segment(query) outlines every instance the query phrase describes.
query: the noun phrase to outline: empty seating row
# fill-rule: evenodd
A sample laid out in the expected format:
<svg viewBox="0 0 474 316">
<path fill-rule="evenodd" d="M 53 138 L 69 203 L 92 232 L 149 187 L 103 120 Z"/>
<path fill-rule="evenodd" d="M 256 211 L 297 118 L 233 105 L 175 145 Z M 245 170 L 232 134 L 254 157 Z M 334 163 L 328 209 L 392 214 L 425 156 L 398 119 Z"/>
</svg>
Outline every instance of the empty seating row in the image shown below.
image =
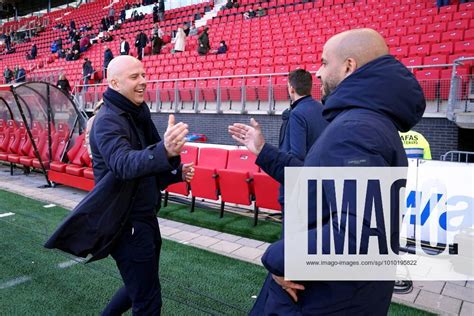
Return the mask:
<svg viewBox="0 0 474 316">
<path fill-rule="evenodd" d="M 94 178 L 91 160 L 85 142 L 85 133 L 84 133 L 76 137 L 73 144 L 67 152 L 66 157 L 67 163 L 60 159 L 51 162 L 51 167 L 48 173 L 49 180 L 53 182 L 84 190 L 90 191 L 94 186 Z"/>
<path fill-rule="evenodd" d="M 191 183 L 180 183 L 169 186 L 166 190 L 166 199 L 169 192 L 182 195 L 187 196 L 191 193 L 192 204 L 191 205 L 191 213 L 194 209 L 196 197 L 216 201 L 220 199 L 221 203 L 220 215 L 222 218 L 224 211 L 225 203 L 233 203 L 241 205 L 250 205 L 254 202 L 254 224 L 257 224 L 259 208 L 265 208 L 280 211 L 280 206 L 278 200 L 278 192 L 279 184 L 261 170 L 255 163 L 256 156 L 247 150 L 238 149 L 230 150 L 219 148 L 207 147 L 199 148 L 195 146 L 186 146 L 181 154 L 182 163 L 188 163 L 193 162 L 195 165 L 195 175 Z"/>
<path fill-rule="evenodd" d="M 55 124 L 51 124 L 51 142 L 49 142 L 48 131 L 40 122 L 35 121 L 30 125 L 31 138 L 25 127 L 24 122 L 17 122 L 13 120 L 0 120 L 0 161 L 6 162 L 10 163 L 12 172 L 15 165 L 20 165 L 27 169 L 31 168 L 38 169 L 49 169 L 51 160 L 60 160 L 66 148 L 69 136 L 69 129 L 66 123 L 58 123 L 56 128 Z"/>
</svg>

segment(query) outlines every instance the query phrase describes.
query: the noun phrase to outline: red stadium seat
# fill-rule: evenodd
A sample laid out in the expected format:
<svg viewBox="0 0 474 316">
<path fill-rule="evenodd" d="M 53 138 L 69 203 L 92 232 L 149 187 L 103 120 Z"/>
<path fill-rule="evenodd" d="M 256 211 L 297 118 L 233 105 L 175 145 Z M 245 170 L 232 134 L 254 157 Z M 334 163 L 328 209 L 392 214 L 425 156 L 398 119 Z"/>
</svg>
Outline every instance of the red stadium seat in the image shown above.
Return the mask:
<svg viewBox="0 0 474 316">
<path fill-rule="evenodd" d="M 217 173 L 217 169 L 221 169 L 227 167 L 228 150 L 219 148 L 211 148 L 205 147 L 200 149 L 197 166 L 195 168 L 195 174 L 193 179 L 191 182 L 191 190 L 193 202 L 191 211 L 194 211 L 194 204 L 196 197 L 214 200 L 218 199 L 220 194 L 219 189 L 219 181 Z"/>
<path fill-rule="evenodd" d="M 250 205 L 252 202 L 254 194 L 253 183 L 253 174 L 259 171 L 259 167 L 255 164 L 256 156 L 249 151 L 237 149 L 229 151 L 228 163 L 226 169 L 218 169 L 217 173 L 219 177 L 221 193 L 221 211 L 220 216 L 223 216 L 225 203 L 233 203 L 245 205 Z"/>
<path fill-rule="evenodd" d="M 437 95 L 438 89 L 438 84 L 440 75 L 440 71 L 431 69 L 429 70 L 423 70 L 417 71 L 416 76 L 423 90 L 426 100 L 430 101 L 435 100 Z"/>
<path fill-rule="evenodd" d="M 195 166 L 197 166 L 197 163 L 199 148 L 195 146 L 184 145 L 180 155 L 181 156 L 181 160 L 183 164 L 194 163 Z M 184 182 L 173 184 L 167 187 L 165 195 L 165 204 L 166 206 L 169 192 L 185 196 L 188 196 L 190 191 L 190 187 L 188 183 Z"/>
<path fill-rule="evenodd" d="M 445 43 L 443 43 L 433 44 L 431 53 L 434 55 L 435 54 L 443 54 L 448 55 L 452 53 L 453 51 L 453 44 L 449 42 Z"/>
<path fill-rule="evenodd" d="M 275 180 L 265 173 L 259 172 L 253 175 L 254 182 L 255 198 L 255 202 L 257 209 L 257 213 L 260 207 L 261 208 L 269 209 L 279 211 L 281 211 L 281 206 L 278 201 L 279 191 L 280 184 Z M 256 215 L 258 216 L 258 212 Z"/>
</svg>

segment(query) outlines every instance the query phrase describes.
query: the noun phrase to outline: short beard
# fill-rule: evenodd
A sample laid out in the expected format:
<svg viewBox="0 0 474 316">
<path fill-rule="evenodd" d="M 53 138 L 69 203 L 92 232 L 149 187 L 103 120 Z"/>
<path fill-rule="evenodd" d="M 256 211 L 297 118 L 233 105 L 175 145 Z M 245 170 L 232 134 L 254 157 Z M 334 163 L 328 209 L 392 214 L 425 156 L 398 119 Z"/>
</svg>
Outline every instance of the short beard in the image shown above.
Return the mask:
<svg viewBox="0 0 474 316">
<path fill-rule="evenodd" d="M 336 88 L 340 82 L 336 82 L 336 80 L 332 79 L 328 79 L 322 83 L 323 85 L 323 92 L 325 97 L 328 97 Z"/>
</svg>

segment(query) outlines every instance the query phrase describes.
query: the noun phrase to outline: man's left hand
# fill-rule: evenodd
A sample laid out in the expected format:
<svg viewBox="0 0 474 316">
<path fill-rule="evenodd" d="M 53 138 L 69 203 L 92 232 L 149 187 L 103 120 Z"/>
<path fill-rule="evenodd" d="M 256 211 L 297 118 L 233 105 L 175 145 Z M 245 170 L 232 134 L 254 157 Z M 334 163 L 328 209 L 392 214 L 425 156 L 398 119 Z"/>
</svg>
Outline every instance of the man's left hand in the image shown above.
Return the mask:
<svg viewBox="0 0 474 316">
<path fill-rule="evenodd" d="M 286 280 L 283 277 L 272 274 L 272 277 L 276 283 L 280 285 L 292 298 L 296 303 L 298 301 L 297 292 L 299 290 L 303 290 L 305 289 L 303 285 Z"/>
<path fill-rule="evenodd" d="M 192 179 L 194 175 L 194 164 L 192 161 L 191 163 L 185 164 L 183 164 L 182 171 L 182 177 L 183 181 L 190 183 Z"/>
</svg>

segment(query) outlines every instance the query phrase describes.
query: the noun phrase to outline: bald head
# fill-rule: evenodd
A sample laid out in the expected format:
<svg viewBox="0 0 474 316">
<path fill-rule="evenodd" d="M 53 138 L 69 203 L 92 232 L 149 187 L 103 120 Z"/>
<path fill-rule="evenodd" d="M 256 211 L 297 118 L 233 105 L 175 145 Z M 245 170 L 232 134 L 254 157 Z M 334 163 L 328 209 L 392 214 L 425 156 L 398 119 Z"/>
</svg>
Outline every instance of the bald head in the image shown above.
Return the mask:
<svg viewBox="0 0 474 316">
<path fill-rule="evenodd" d="M 333 54 L 341 61 L 345 60 L 348 58 L 352 58 L 356 61 L 357 68 L 359 68 L 373 60 L 389 53 L 389 51 L 384 39 L 379 33 L 372 29 L 364 28 L 366 29 L 358 29 L 346 31 L 338 34 L 329 39 L 323 48 L 328 50 L 327 54 Z"/>
<path fill-rule="evenodd" d="M 146 86 L 145 71 L 142 63 L 134 57 L 127 55 L 121 55 L 112 59 L 107 68 L 107 80 L 110 88 L 118 92 L 127 98 L 137 106 L 143 104 Z"/>
<path fill-rule="evenodd" d="M 322 96 L 328 96 L 338 86 L 340 82 L 353 73 L 359 68 L 376 59 L 389 53 L 388 48 L 382 36 L 377 32 L 371 29 L 357 29 L 340 33 L 334 36 L 327 41 L 324 47 L 321 60 L 322 64 L 316 75 L 322 84 L 321 86 Z"/>
<path fill-rule="evenodd" d="M 127 70 L 135 66 L 139 65 L 143 67 L 141 61 L 134 57 L 129 55 L 121 55 L 112 59 L 108 65 L 107 70 L 107 82 L 111 85 L 111 79 L 117 79 L 121 76 L 125 74 Z"/>
</svg>

